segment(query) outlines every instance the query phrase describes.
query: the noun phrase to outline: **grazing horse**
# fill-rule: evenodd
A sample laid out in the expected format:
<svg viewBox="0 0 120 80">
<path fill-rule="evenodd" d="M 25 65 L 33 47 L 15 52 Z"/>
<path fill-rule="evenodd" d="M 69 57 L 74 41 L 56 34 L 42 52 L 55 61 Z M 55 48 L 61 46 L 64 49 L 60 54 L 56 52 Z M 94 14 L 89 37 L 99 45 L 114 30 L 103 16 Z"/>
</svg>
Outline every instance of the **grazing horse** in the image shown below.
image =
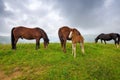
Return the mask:
<svg viewBox="0 0 120 80">
<path fill-rule="evenodd" d="M 78 43 L 78 42 L 82 44 L 81 47 L 82 45 L 82 51 L 84 54 L 84 40 L 79 31 L 76 29 L 69 28 L 68 26 L 64 26 L 59 29 L 58 34 L 61 44 L 61 46 L 63 50 L 63 52 L 66 52 L 66 41 L 68 40 L 72 40 L 72 45 L 73 43 L 72 47 L 73 45 L 74 50 L 72 49 L 73 50 L 72 53 L 74 54 L 75 52 L 74 58 L 76 55 L 76 48 L 75 50 L 76 47 L 76 43 Z"/>
<path fill-rule="evenodd" d="M 97 43 L 100 38 L 102 44 L 102 39 L 106 45 L 106 41 L 113 40 L 114 40 L 115 45 L 119 44 L 117 45 L 119 45 L 120 37 L 120 35 L 117 33 L 112 33 L 106 34 L 102 33 L 95 38 L 95 43 Z M 117 47 L 118 47 L 118 46 L 117 46 Z"/>
<path fill-rule="evenodd" d="M 84 39 L 80 32 L 76 29 L 74 29 L 76 28 L 72 29 L 69 35 L 69 38 L 73 39 L 72 40 L 72 55 L 73 53 L 75 59 L 76 56 L 76 44 L 79 43 L 80 43 L 83 55 L 84 53 Z"/>
<path fill-rule="evenodd" d="M 36 49 L 38 49 L 40 45 L 40 42 L 39 42 L 42 37 L 44 41 L 44 47 L 46 48 L 48 46 L 49 42 L 48 36 L 47 35 L 43 29 L 39 28 L 28 28 L 23 26 L 20 26 L 12 28 L 11 33 L 11 41 L 12 49 L 16 49 L 16 45 L 19 38 L 23 39 L 24 38 L 29 40 L 34 39 L 36 39 Z"/>
<path fill-rule="evenodd" d="M 67 40 L 71 40 L 72 39 L 68 37 L 72 29 L 67 26 L 64 26 L 60 28 L 59 27 L 58 34 L 61 44 L 62 49 L 65 54 L 66 52 L 66 42 Z"/>
</svg>

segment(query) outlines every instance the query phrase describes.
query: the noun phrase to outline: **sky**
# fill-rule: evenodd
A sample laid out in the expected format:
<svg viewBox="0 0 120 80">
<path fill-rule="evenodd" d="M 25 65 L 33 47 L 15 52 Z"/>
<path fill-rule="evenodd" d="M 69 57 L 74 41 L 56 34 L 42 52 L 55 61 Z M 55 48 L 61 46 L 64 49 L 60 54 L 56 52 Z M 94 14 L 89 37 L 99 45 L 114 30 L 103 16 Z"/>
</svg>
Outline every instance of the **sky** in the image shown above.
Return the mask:
<svg viewBox="0 0 120 80">
<path fill-rule="evenodd" d="M 14 27 L 19 26 L 23 26 L 32 28 L 35 27 L 39 27 L 45 30 L 45 31 L 50 39 L 58 38 L 58 29 L 63 26 L 68 26 L 73 28 L 77 28 L 83 35 L 86 34 L 95 34 L 106 33 L 115 32 L 120 33 L 120 0 L 0 0 L 0 35 L 6 35 L 10 36 L 11 29 Z"/>
</svg>

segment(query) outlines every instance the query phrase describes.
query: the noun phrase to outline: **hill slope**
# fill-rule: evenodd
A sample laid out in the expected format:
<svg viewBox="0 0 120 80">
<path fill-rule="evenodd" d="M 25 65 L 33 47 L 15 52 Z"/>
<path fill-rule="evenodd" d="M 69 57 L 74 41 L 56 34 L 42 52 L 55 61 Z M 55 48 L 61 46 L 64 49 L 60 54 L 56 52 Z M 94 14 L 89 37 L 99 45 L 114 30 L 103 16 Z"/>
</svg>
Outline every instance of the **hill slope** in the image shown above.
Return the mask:
<svg viewBox="0 0 120 80">
<path fill-rule="evenodd" d="M 65 55 L 61 50 L 61 48 L 59 43 L 50 43 L 47 49 L 45 49 L 44 50 L 43 45 L 41 42 L 41 47 L 39 50 L 35 50 L 35 44 L 17 44 L 17 50 L 11 50 L 11 46 L 10 44 L 4 45 L 0 45 L 0 80 L 8 80 L 12 79 L 17 80 L 120 80 L 120 56 L 120 48 L 116 48 L 115 45 L 111 44 L 106 44 L 108 45 L 103 44 L 85 43 L 85 53 L 87 53 L 83 56 L 80 49 L 79 45 L 77 45 L 77 56 L 74 60 L 72 53 L 71 55 L 71 45 L 69 42 L 67 45 L 67 52 Z"/>
</svg>

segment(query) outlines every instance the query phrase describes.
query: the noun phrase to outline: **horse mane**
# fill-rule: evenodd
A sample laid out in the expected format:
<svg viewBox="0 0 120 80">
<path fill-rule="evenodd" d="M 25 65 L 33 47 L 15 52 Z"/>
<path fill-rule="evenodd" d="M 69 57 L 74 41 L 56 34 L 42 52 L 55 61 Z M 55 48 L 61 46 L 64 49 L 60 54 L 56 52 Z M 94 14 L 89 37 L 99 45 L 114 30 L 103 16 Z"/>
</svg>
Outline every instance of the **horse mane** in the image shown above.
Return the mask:
<svg viewBox="0 0 120 80">
<path fill-rule="evenodd" d="M 101 38 L 99 37 L 106 34 L 102 33 L 98 35 L 95 39 L 96 43 L 98 40 L 99 39 Z"/>
<path fill-rule="evenodd" d="M 68 26 L 64 26 L 59 29 L 65 28 L 69 28 L 70 29 Z"/>
<path fill-rule="evenodd" d="M 81 35 L 81 33 L 75 28 L 73 28 L 73 32 L 77 32 L 74 34 Z"/>
<path fill-rule="evenodd" d="M 47 42 L 49 42 L 48 36 L 47 36 L 46 32 L 42 29 L 38 27 L 34 28 L 38 30 L 42 33 L 42 35 L 43 39 Z"/>
</svg>

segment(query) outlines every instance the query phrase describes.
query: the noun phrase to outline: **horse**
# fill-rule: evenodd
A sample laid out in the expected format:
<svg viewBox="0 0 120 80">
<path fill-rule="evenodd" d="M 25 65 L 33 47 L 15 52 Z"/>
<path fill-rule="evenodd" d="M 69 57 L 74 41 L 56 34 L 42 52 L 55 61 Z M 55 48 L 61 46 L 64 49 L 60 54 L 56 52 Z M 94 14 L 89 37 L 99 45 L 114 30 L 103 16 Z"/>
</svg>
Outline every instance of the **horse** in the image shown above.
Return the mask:
<svg viewBox="0 0 120 80">
<path fill-rule="evenodd" d="M 98 35 L 95 39 L 95 43 L 97 43 L 100 38 L 102 44 L 104 42 L 102 42 L 103 40 L 106 45 L 106 41 L 114 40 L 115 45 L 120 45 L 119 44 L 120 40 L 120 35 L 117 33 L 112 33 L 106 34 L 102 33 Z M 117 47 L 118 47 L 119 46 L 117 46 Z"/>
<path fill-rule="evenodd" d="M 82 52 L 84 55 L 84 39 L 82 35 L 81 34 L 77 29 L 73 28 L 70 33 L 69 35 L 69 39 L 70 37 L 72 41 L 72 55 L 73 53 L 75 59 L 76 56 L 76 44 L 79 43 L 80 43 Z"/>
<path fill-rule="evenodd" d="M 15 50 L 16 49 L 16 45 L 19 38 L 24 39 L 22 38 L 30 40 L 35 39 L 36 39 L 36 50 L 40 48 L 39 45 L 40 47 L 40 39 L 43 38 L 44 42 L 44 48 L 48 48 L 47 47 L 49 43 L 49 40 L 47 35 L 45 31 L 42 29 L 37 27 L 35 28 L 29 28 L 22 26 L 16 26 L 18 27 L 13 27 L 11 31 L 11 41 L 12 49 Z"/>
<path fill-rule="evenodd" d="M 74 48 L 74 51 L 72 51 L 72 54 L 74 54 L 75 53 L 74 57 L 76 57 L 76 51 L 75 51 L 76 49 L 75 48 L 76 48 L 76 44 L 77 42 L 82 43 L 81 47 L 82 46 L 82 52 L 84 53 L 84 40 L 81 34 L 80 33 L 77 29 L 73 29 L 67 26 L 63 26 L 63 27 L 59 28 L 59 30 L 58 30 L 58 36 L 59 36 L 60 42 L 61 43 L 61 46 L 64 53 L 66 53 L 66 42 L 67 40 L 72 40 L 72 45 L 73 47 L 72 48 Z M 73 50 L 73 49 L 72 50 Z"/>
<path fill-rule="evenodd" d="M 60 28 L 59 27 L 58 34 L 60 41 L 63 52 L 66 53 L 66 42 L 67 40 L 71 40 L 72 39 L 68 37 L 72 29 L 67 26 L 64 26 Z"/>
</svg>

